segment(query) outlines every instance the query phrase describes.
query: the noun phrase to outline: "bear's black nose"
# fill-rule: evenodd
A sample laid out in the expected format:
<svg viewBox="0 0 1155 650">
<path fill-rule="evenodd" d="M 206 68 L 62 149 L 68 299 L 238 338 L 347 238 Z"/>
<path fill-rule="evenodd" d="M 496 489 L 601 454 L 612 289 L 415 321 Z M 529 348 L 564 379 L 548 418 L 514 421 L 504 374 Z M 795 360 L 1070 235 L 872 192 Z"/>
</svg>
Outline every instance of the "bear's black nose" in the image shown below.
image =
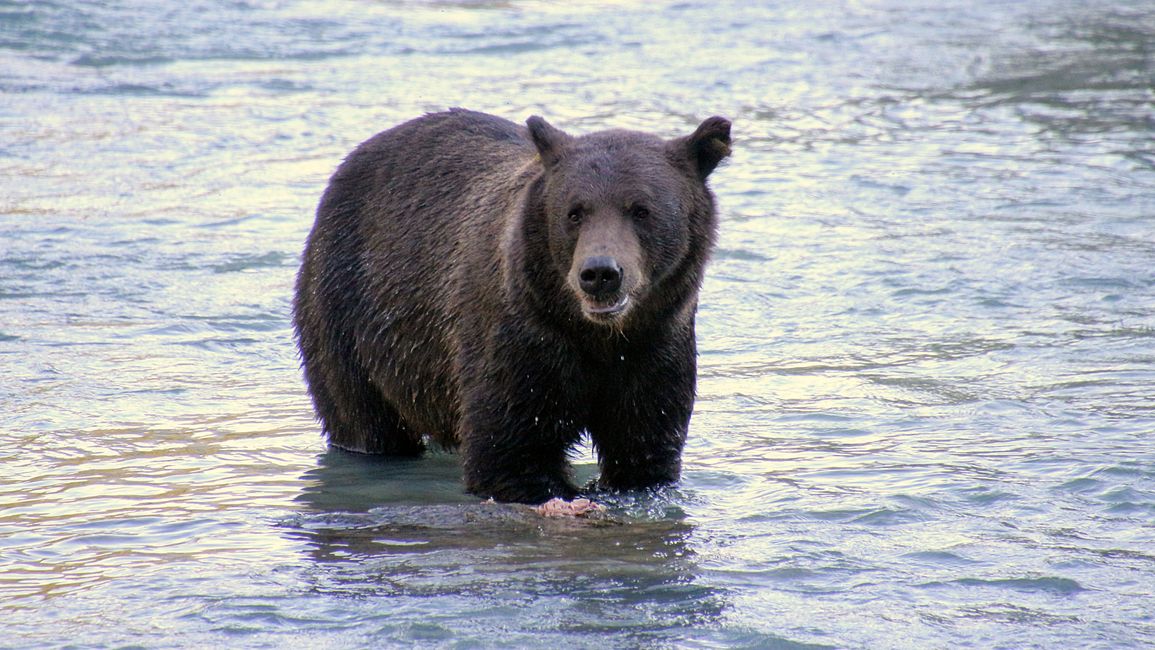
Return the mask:
<svg viewBox="0 0 1155 650">
<path fill-rule="evenodd" d="M 622 280 L 622 269 L 613 257 L 605 256 L 593 256 L 586 259 L 583 263 L 579 275 L 580 288 L 586 293 L 595 297 L 602 297 L 614 293 L 620 288 Z"/>
</svg>

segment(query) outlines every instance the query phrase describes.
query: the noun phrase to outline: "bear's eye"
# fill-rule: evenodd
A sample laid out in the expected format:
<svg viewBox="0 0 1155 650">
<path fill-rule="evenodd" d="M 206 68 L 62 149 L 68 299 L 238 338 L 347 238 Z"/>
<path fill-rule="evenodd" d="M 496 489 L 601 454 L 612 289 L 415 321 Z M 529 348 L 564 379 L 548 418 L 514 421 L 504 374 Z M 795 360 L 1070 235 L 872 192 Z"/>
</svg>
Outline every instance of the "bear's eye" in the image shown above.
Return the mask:
<svg viewBox="0 0 1155 650">
<path fill-rule="evenodd" d="M 584 217 L 585 212 L 583 208 L 579 206 L 575 206 L 568 211 L 567 217 L 571 223 L 580 224 Z"/>
<path fill-rule="evenodd" d="M 629 213 L 632 218 L 636 220 L 646 220 L 651 216 L 648 208 L 643 205 L 637 204 L 629 208 Z"/>
</svg>

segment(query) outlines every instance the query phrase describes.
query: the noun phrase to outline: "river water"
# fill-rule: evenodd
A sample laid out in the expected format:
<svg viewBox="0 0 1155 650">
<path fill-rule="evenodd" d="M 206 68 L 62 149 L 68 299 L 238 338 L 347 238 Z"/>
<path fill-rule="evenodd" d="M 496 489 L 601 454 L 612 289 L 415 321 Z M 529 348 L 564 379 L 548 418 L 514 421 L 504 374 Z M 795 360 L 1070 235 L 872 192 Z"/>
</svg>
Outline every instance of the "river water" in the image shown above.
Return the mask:
<svg viewBox="0 0 1155 650">
<path fill-rule="evenodd" d="M 1135 648 L 1155 646 L 1155 12 L 1148 2 L 1117 0 L 756 2 L 684 0 L 650 2 L 189 0 L 181 1 L 0 0 L 0 612 L 4 647 L 368 647 Z M 606 521 L 549 520 L 463 496 L 456 456 L 438 452 L 418 461 L 385 461 L 325 450 L 304 389 L 288 321 L 293 280 L 315 204 L 333 168 L 357 142 L 402 120 L 457 104 L 521 121 L 535 113 L 574 133 L 619 126 L 679 136 L 712 113 L 734 119 L 735 155 L 712 179 L 721 207 L 720 244 L 701 298 L 700 392 L 679 488 L 612 499 Z M 577 459 L 580 478 L 597 471 L 587 449 Z"/>
</svg>

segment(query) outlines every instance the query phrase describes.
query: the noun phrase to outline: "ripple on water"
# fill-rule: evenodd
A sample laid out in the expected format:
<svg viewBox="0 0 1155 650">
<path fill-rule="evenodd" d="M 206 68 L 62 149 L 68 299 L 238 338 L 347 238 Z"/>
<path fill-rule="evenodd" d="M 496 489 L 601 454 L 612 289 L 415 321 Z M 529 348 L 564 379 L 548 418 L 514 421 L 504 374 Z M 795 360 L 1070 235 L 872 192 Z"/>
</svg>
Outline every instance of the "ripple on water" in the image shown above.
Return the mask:
<svg viewBox="0 0 1155 650">
<path fill-rule="evenodd" d="M 1029 594 L 1041 594 L 1055 596 L 1071 596 L 1087 590 L 1076 581 L 1068 578 L 1049 576 L 1040 577 L 1006 578 L 995 579 L 963 578 L 946 583 L 929 583 L 920 586 L 927 588 L 934 588 L 946 586 L 956 586 L 980 591 L 990 589 L 1011 591 Z"/>
</svg>

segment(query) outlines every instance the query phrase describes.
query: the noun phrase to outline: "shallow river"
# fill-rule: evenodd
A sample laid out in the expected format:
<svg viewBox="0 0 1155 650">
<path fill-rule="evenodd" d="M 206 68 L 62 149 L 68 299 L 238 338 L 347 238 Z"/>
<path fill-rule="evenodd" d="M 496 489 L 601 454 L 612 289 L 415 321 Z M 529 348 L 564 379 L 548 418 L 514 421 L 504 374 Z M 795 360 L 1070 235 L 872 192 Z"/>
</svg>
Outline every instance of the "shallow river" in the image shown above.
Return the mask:
<svg viewBox="0 0 1155 650">
<path fill-rule="evenodd" d="M 0 616 L 4 647 L 362 647 L 1141 648 L 1155 645 L 1155 13 L 1149 2 L 1117 0 L 774 2 L 391 2 L 364 0 L 0 1 Z M 357 142 L 404 119 L 457 104 L 520 120 L 536 112 L 573 133 L 620 126 L 679 136 L 713 113 L 734 119 L 735 156 L 712 177 L 721 207 L 721 238 L 699 308 L 700 392 L 679 488 L 612 499 L 607 521 L 548 520 L 463 495 L 455 455 L 391 462 L 326 451 L 304 390 L 289 323 L 292 283 L 313 210 L 331 170 Z M 596 473 L 587 449 L 577 458 L 580 478 Z"/>
</svg>

